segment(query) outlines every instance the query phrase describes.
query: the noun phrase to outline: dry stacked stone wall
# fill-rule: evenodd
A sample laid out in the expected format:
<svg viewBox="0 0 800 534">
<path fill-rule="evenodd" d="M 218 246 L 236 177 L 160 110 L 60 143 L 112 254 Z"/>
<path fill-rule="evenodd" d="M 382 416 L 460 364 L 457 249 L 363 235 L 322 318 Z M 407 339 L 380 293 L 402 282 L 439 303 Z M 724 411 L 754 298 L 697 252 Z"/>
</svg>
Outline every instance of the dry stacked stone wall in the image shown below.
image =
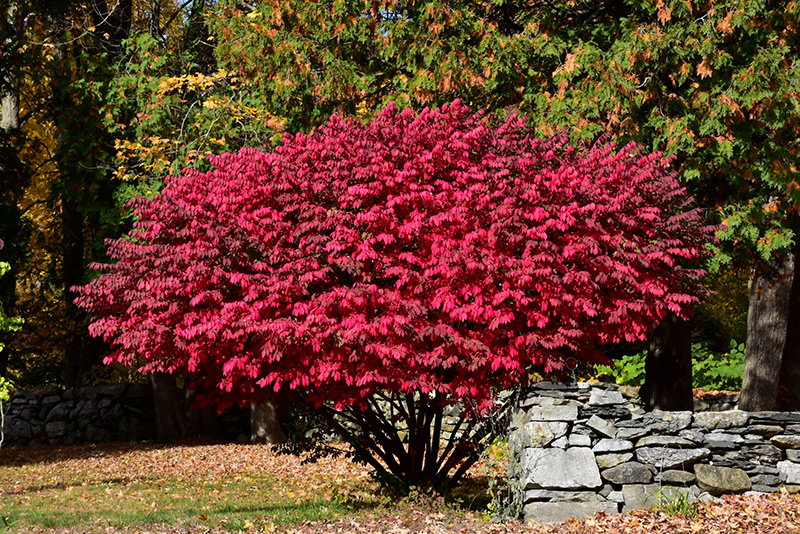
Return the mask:
<svg viewBox="0 0 800 534">
<path fill-rule="evenodd" d="M 155 415 L 152 387 L 145 383 L 119 383 L 121 384 L 92 386 L 73 390 L 48 387 L 26 390 L 18 389 L 12 392 L 9 401 L 3 404 L 5 417 L 3 446 L 10 445 L 26 446 L 33 445 L 72 444 L 94 442 L 155 440 L 156 436 Z M 194 433 L 216 438 L 250 442 L 249 411 L 238 409 L 228 409 L 214 421 L 212 433 L 207 432 L 197 420 L 201 412 L 188 409 L 192 402 L 190 397 L 186 402 L 189 424 Z"/>
<path fill-rule="evenodd" d="M 155 436 L 153 397 L 149 384 L 122 383 L 113 385 L 91 386 L 74 390 L 46 387 L 28 390 L 19 389 L 12 392 L 9 400 L 3 407 L 5 414 L 5 445 L 71 444 L 88 442 L 131 441 L 151 439 Z"/>
<path fill-rule="evenodd" d="M 574 517 L 588 517 L 600 511 L 610 514 L 651 506 L 660 498 L 680 492 L 694 499 L 746 492 L 800 491 L 800 412 L 745 412 L 732 409 L 737 397 L 707 398 L 696 403 L 698 408 L 727 408 L 723 411 L 685 412 L 644 412 L 635 389 L 588 383 L 568 384 L 540 383 L 521 405 L 521 411 L 515 416 L 509 441 L 519 482 L 519 494 L 526 522 L 545 523 L 561 521 Z"/>
</svg>

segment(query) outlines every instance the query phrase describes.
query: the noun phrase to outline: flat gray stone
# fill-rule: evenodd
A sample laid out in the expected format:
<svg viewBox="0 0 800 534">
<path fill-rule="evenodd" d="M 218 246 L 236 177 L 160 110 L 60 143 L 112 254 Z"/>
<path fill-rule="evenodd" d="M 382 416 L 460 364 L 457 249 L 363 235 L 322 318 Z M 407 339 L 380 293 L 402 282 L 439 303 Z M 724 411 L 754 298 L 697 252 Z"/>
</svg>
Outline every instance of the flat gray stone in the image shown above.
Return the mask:
<svg viewBox="0 0 800 534">
<path fill-rule="evenodd" d="M 616 452 L 621 452 L 628 451 L 633 449 L 633 442 L 626 440 L 604 438 L 592 447 L 593 452 L 597 453 Z"/>
<path fill-rule="evenodd" d="M 595 435 L 594 431 L 588 427 L 583 424 L 577 423 L 573 425 L 571 435 L 585 435 L 591 437 Z"/>
<path fill-rule="evenodd" d="M 644 422 L 643 417 L 636 417 L 631 419 L 621 420 L 616 422 L 615 425 L 618 429 L 621 428 L 628 428 L 647 429 L 647 425 Z"/>
<path fill-rule="evenodd" d="M 800 463 L 800 450 L 796 449 L 786 449 L 786 455 L 787 459 L 791 461 L 796 463 Z"/>
<path fill-rule="evenodd" d="M 593 452 L 589 448 L 579 447 L 564 449 L 525 449 L 522 454 L 521 461 L 522 472 L 527 474 L 524 484 L 524 490 L 535 489 L 592 489 L 600 487 L 602 483 Z"/>
<path fill-rule="evenodd" d="M 800 412 L 765 411 L 767 412 L 755 412 L 751 413 L 754 424 L 797 423 L 800 423 Z"/>
<path fill-rule="evenodd" d="M 623 453 L 617 453 L 605 454 L 596 456 L 596 460 L 597 464 L 600 469 L 608 469 L 629 461 L 633 458 L 633 452 L 625 452 Z"/>
<path fill-rule="evenodd" d="M 510 444 L 513 450 L 521 450 L 528 447 L 544 447 L 548 445 L 556 439 L 566 434 L 568 427 L 567 423 L 559 422 L 553 422 L 538 421 L 525 424 L 523 427 L 513 432 L 509 438 Z"/>
<path fill-rule="evenodd" d="M 622 491 L 611 491 L 607 497 L 607 500 L 619 503 L 624 503 L 624 495 Z"/>
<path fill-rule="evenodd" d="M 636 457 L 639 462 L 646 464 L 652 465 L 657 469 L 669 469 L 681 467 L 685 468 L 710 455 L 711 451 L 707 448 L 685 449 L 680 449 L 656 447 L 644 447 L 636 450 Z"/>
<path fill-rule="evenodd" d="M 719 432 L 712 432 L 706 435 L 705 439 L 707 443 L 717 443 L 721 442 L 730 443 L 743 443 L 744 439 L 741 435 L 729 433 Z"/>
<path fill-rule="evenodd" d="M 741 462 L 750 462 L 754 461 L 763 462 L 774 463 L 783 459 L 783 455 L 780 448 L 770 445 L 759 445 L 752 447 L 742 447 L 737 450 L 731 451 L 724 454 L 725 459 Z"/>
<path fill-rule="evenodd" d="M 567 405 L 553 405 L 549 406 L 532 406 L 528 412 L 530 422 L 531 421 L 575 421 L 578 416 L 578 410 L 577 406 Z"/>
<path fill-rule="evenodd" d="M 704 433 L 697 430 L 691 429 L 684 429 L 679 432 L 678 435 L 680 437 L 691 441 L 696 444 L 700 444 L 704 442 L 705 437 Z"/>
<path fill-rule="evenodd" d="M 66 421 L 53 421 L 45 425 L 45 432 L 48 438 L 54 438 L 62 436 L 66 434 L 68 427 Z"/>
<path fill-rule="evenodd" d="M 56 405 L 50 410 L 45 419 L 45 422 L 48 423 L 55 421 L 60 421 L 65 419 L 71 409 L 72 408 L 65 403 L 61 403 Z"/>
<path fill-rule="evenodd" d="M 51 395 L 43 398 L 41 402 L 44 405 L 49 405 L 58 403 L 62 400 L 60 396 L 58 395 Z"/>
<path fill-rule="evenodd" d="M 658 447 L 689 448 L 696 446 L 693 442 L 687 439 L 681 437 L 668 435 L 656 435 L 652 436 L 647 436 L 642 438 L 637 441 L 636 448 L 653 446 Z"/>
<path fill-rule="evenodd" d="M 551 443 L 551 447 L 556 447 L 561 449 L 565 449 L 569 446 L 569 442 L 566 436 L 562 436 Z"/>
<path fill-rule="evenodd" d="M 788 461 L 781 461 L 776 464 L 779 474 L 781 480 L 788 484 L 800 484 L 800 464 L 792 462 L 787 460 Z"/>
<path fill-rule="evenodd" d="M 648 484 L 652 482 L 653 478 L 652 472 L 643 464 L 636 462 L 626 462 L 611 468 L 603 470 L 601 473 L 602 478 L 614 484 Z"/>
<path fill-rule="evenodd" d="M 618 503 L 606 501 L 597 501 L 599 502 L 581 503 L 556 503 L 552 502 L 536 503 L 531 503 L 524 506 L 523 513 L 525 523 L 531 526 L 539 524 L 544 524 L 561 523 L 573 518 L 580 520 L 591 518 L 599 512 L 603 512 L 610 515 L 619 513 Z"/>
<path fill-rule="evenodd" d="M 32 438 L 34 433 L 32 425 L 26 421 L 22 420 L 12 420 L 8 433 L 7 437 L 12 438 L 17 438 L 28 439 Z"/>
<path fill-rule="evenodd" d="M 746 426 L 749 419 L 749 413 L 736 410 L 731 411 L 717 412 L 703 412 L 694 414 L 694 419 L 695 423 L 708 430 L 723 429 Z"/>
<path fill-rule="evenodd" d="M 771 437 L 778 434 L 782 434 L 784 431 L 782 427 L 775 425 L 754 425 L 747 428 L 748 433 L 754 434 L 765 437 Z"/>
<path fill-rule="evenodd" d="M 666 470 L 656 475 L 656 480 L 660 481 L 663 484 L 681 486 L 690 484 L 696 480 L 695 474 L 681 470 Z"/>
<path fill-rule="evenodd" d="M 668 412 L 656 410 L 656 411 L 644 414 L 641 420 L 652 432 L 659 432 L 676 433 L 690 426 L 692 421 L 692 412 L 686 411 Z"/>
<path fill-rule="evenodd" d="M 645 508 L 649 509 L 653 508 L 660 488 L 658 484 L 630 484 L 621 486 L 624 500 L 623 514 L 635 509 Z"/>
<path fill-rule="evenodd" d="M 785 449 L 800 449 L 800 436 L 794 435 L 777 435 L 770 438 L 772 444 Z"/>
<path fill-rule="evenodd" d="M 572 433 L 568 438 L 569 446 L 572 447 L 591 447 L 591 437 L 587 435 L 577 434 Z"/>
<path fill-rule="evenodd" d="M 645 428 L 623 427 L 616 426 L 617 430 L 616 437 L 618 439 L 624 439 L 633 440 L 647 435 L 649 431 Z"/>
<path fill-rule="evenodd" d="M 782 482 L 779 476 L 773 475 L 765 474 L 756 475 L 750 476 L 752 482 L 754 487 L 757 485 L 766 485 L 776 487 Z"/>
<path fill-rule="evenodd" d="M 727 451 L 736 450 L 738 446 L 737 444 L 729 441 L 707 441 L 703 444 L 707 447 L 713 450 L 720 450 Z"/>
<path fill-rule="evenodd" d="M 583 418 L 589 418 L 594 415 L 608 421 L 614 421 L 623 419 L 630 416 L 630 411 L 622 405 L 608 405 L 604 406 L 600 405 L 593 406 L 588 404 L 579 410 L 579 416 Z"/>
<path fill-rule="evenodd" d="M 751 476 L 757 474 L 771 474 L 776 475 L 780 472 L 776 468 L 768 466 L 760 465 L 754 465 L 744 470 Z"/>
<path fill-rule="evenodd" d="M 716 495 L 742 493 L 751 489 L 752 482 L 746 472 L 740 469 L 714 466 L 703 464 L 696 464 L 694 470 L 698 487 L 712 495 Z"/>
<path fill-rule="evenodd" d="M 592 388 L 590 394 L 590 398 L 588 402 L 589 405 L 613 405 L 622 404 L 625 402 L 621 392 L 614 390 L 603 390 L 596 388 Z"/>
<path fill-rule="evenodd" d="M 586 426 L 587 426 L 594 430 L 599 434 L 606 437 L 610 438 L 614 438 L 616 435 L 617 429 L 610 423 L 606 421 L 595 415 L 594 415 L 586 422 Z"/>
<path fill-rule="evenodd" d="M 777 487 L 759 484 L 754 483 L 751 491 L 744 494 L 745 495 L 756 494 L 760 494 L 775 493 L 781 491 Z"/>
<path fill-rule="evenodd" d="M 553 490 L 535 489 L 533 490 L 528 490 L 524 492 L 524 504 L 537 501 L 544 502 L 592 502 L 605 500 L 594 491 L 561 491 Z"/>
</svg>

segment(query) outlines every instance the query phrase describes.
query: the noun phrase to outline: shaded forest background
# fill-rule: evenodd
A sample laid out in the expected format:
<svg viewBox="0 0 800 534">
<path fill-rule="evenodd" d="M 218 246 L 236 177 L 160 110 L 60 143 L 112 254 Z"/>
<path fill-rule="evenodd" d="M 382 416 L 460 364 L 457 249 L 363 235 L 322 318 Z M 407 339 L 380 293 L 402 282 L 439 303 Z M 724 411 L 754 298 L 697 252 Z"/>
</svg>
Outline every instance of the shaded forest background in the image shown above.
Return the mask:
<svg viewBox="0 0 800 534">
<path fill-rule="evenodd" d="M 24 318 L 22 330 L 1 334 L 0 373 L 21 386 L 56 385 L 66 387 L 139 379 L 134 368 L 102 365 L 109 347 L 87 333 L 88 316 L 74 305 L 73 288 L 96 276 L 88 264 L 105 259 L 104 240 L 127 233 L 133 221 L 126 204 L 132 197 L 157 195 L 165 177 L 187 166 L 205 167 L 204 155 L 250 147 L 268 150 L 279 143 L 283 132 L 309 131 L 335 113 L 366 120 L 390 102 L 419 109 L 460 99 L 474 108 L 528 116 L 533 135 L 548 136 L 566 130 L 573 142 L 590 144 L 606 135 L 673 156 L 673 167 L 713 224 L 724 224 L 708 267 L 707 287 L 715 293 L 697 311 L 694 322 L 656 330 L 649 346 L 606 347 L 612 359 L 649 349 L 648 358 L 660 379 L 649 391 L 682 388 L 693 345 L 715 359 L 730 355 L 731 340 L 747 343 L 741 407 L 749 409 L 800 408 L 800 282 L 794 284 L 800 193 L 797 164 L 800 141 L 800 80 L 798 23 L 800 8 L 796 2 L 727 0 L 712 2 L 613 0 L 587 3 L 557 2 L 412 0 L 405 2 L 324 0 L 310 4 L 300 0 L 241 2 L 229 0 L 6 0 L 0 3 L 0 88 L 3 97 L 0 128 L 0 259 L 12 267 L 0 280 L 0 300 L 6 315 Z M 183 385 L 172 377 L 150 378 L 163 389 Z M 654 395 L 654 403 L 668 408 L 675 395 Z"/>
</svg>

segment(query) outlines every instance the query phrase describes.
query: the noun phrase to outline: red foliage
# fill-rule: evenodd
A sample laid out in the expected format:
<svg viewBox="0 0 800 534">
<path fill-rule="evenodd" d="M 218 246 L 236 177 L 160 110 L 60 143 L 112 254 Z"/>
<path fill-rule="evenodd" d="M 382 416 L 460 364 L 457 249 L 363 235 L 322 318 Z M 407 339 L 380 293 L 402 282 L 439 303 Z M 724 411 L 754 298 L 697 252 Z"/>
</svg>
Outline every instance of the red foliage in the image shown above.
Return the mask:
<svg viewBox="0 0 800 534">
<path fill-rule="evenodd" d="M 525 380 L 532 368 L 548 373 L 559 368 L 567 355 L 590 361 L 602 358 L 595 347 L 616 341 L 642 339 L 667 309 L 684 316 L 698 299 L 701 270 L 694 268 L 712 234 L 660 154 L 645 155 L 633 144 L 616 152 L 612 142 L 576 150 L 562 137 L 544 140 L 532 137 L 523 120 L 473 114 L 457 101 L 449 106 L 416 114 L 390 106 L 368 125 L 335 117 L 311 135 L 288 136 L 272 154 L 248 150 L 211 159 L 217 170 L 205 173 L 192 170 L 168 180 L 163 192 L 152 200 L 138 199 L 132 203 L 139 221 L 129 236 L 109 242 L 113 264 L 93 266 L 104 274 L 81 289 L 77 303 L 94 315 L 91 332 L 111 342 L 117 351 L 107 359 L 131 363 L 135 354 L 145 357 L 142 369 L 186 372 L 214 390 L 225 403 L 250 401 L 263 387 L 298 389 L 316 403 L 332 400 L 341 406 L 355 403 L 377 390 L 439 392 L 453 399 L 469 397 L 484 405 L 496 390 Z"/>
</svg>

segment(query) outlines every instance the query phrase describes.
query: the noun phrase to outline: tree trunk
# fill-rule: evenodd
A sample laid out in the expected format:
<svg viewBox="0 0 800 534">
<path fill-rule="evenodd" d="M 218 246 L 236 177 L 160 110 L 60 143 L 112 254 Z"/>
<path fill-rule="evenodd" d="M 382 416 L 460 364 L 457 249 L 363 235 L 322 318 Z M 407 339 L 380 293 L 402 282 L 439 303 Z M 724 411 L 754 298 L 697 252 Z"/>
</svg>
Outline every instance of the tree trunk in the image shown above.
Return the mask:
<svg viewBox="0 0 800 534">
<path fill-rule="evenodd" d="M 158 443 L 173 443 L 188 437 L 188 427 L 183 408 L 183 403 L 178 391 L 176 380 L 174 374 L 157 372 L 149 375 L 151 385 L 153 389 L 157 438 Z"/>
<path fill-rule="evenodd" d="M 162 38 L 160 25 L 161 11 L 161 0 L 151 0 L 149 7 L 148 33 L 159 43 L 162 43 Z"/>
<path fill-rule="evenodd" d="M 748 316 L 745 366 L 739 408 L 746 411 L 767 411 L 777 409 L 776 396 L 781 368 L 781 362 L 785 346 L 790 299 L 792 274 L 794 270 L 794 259 L 790 258 L 767 269 L 754 271 L 750 284 L 750 298 Z"/>
<path fill-rule="evenodd" d="M 678 317 L 670 312 L 655 328 L 650 337 L 645 365 L 645 382 L 639 392 L 647 410 L 693 410 L 691 342 L 692 322 Z"/>
<path fill-rule="evenodd" d="M 251 419 L 251 443 L 257 443 L 277 444 L 287 441 L 287 437 L 281 427 L 277 415 L 277 411 L 275 405 L 267 399 L 258 405 L 251 403 L 250 407 Z"/>
<path fill-rule="evenodd" d="M 80 213 L 76 203 L 62 194 L 61 203 L 62 251 L 62 277 L 65 311 L 66 317 L 73 321 L 75 326 L 69 329 L 65 342 L 65 385 L 69 388 L 76 388 L 81 386 L 85 375 L 91 365 L 85 350 L 86 345 L 81 326 L 83 311 L 74 304 L 74 300 L 77 296 L 71 289 L 74 285 L 79 285 L 83 282 L 84 262 L 83 217 Z"/>
<path fill-rule="evenodd" d="M 776 398 L 776 409 L 783 411 L 800 411 L 800 280 L 797 267 L 793 271 L 787 316 L 787 327 L 781 361 Z M 794 258 L 800 258 L 800 240 L 796 240 Z"/>
<path fill-rule="evenodd" d="M 4 192 L 0 202 L 0 238 L 7 240 L 1 261 L 7 261 L 12 267 L 11 271 L 6 273 L 0 281 L 0 304 L 8 316 L 14 316 L 16 300 L 16 280 L 21 261 L 15 261 L 23 252 L 18 250 L 14 241 L 20 238 L 21 220 L 18 203 L 19 194 L 25 181 L 21 179 L 19 165 L 18 150 L 13 140 L 19 128 L 19 81 L 18 70 L 15 65 L 8 65 L 0 73 L 4 78 L 0 84 L 1 91 L 0 128 L 8 138 L 0 147 L 3 152 L 0 156 L 0 186 Z M 5 376 L 9 361 L 9 352 L 13 349 L 10 344 L 11 333 L 0 334 L 0 344 L 5 347 L 0 353 L 0 376 Z M 18 33 L 16 20 L 17 2 L 12 0 L 8 5 L 7 20 L 14 33 Z M 8 37 L 3 44 L 7 47 L 14 47 L 14 41 Z"/>
<path fill-rule="evenodd" d="M 18 69 L 13 65 L 7 67 L 5 72 L 2 73 L 5 78 L 0 86 L 2 89 L 2 114 L 0 117 L 0 128 L 7 132 L 19 129 L 19 84 Z M 18 25 L 16 23 L 17 1 L 11 1 L 8 6 L 7 19 L 16 34 Z M 4 45 L 8 47 L 13 46 L 13 39 L 7 38 Z"/>
</svg>

